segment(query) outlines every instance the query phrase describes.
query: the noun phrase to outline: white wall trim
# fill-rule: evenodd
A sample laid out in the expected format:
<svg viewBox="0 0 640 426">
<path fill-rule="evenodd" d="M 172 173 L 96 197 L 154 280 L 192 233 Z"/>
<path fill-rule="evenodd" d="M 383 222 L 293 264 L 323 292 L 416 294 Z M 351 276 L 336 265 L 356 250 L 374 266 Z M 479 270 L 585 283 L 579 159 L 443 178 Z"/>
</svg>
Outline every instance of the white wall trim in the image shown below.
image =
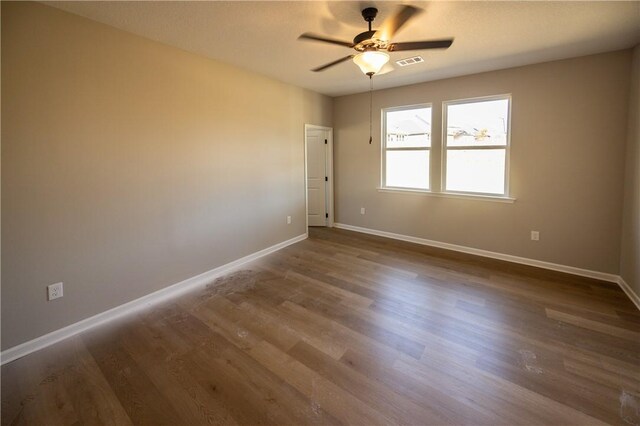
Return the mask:
<svg viewBox="0 0 640 426">
<path fill-rule="evenodd" d="M 176 297 L 184 293 L 209 284 L 214 279 L 240 266 L 308 238 L 308 232 L 274 245 L 203 273 L 164 288 L 75 323 L 6 350 L 0 353 L 0 365 L 7 363 L 54 344 L 60 341 L 113 320 L 149 307 L 156 304 Z"/>
<path fill-rule="evenodd" d="M 626 294 L 631 300 L 640 311 L 640 296 L 634 292 L 634 291 L 623 278 L 622 276 L 619 276 L 617 282 L 620 287 Z"/>
<path fill-rule="evenodd" d="M 386 187 L 379 187 L 376 191 L 384 193 L 406 194 L 432 197 L 449 198 L 483 201 L 506 203 L 514 203 L 517 198 L 502 196 L 495 196 L 472 194 L 468 194 L 448 192 L 435 192 L 427 190 L 422 190 L 402 188 Z"/>
<path fill-rule="evenodd" d="M 526 258 L 469 247 L 410 236 L 338 223 L 333 224 L 337 228 L 374 235 L 435 247 L 446 249 L 469 254 L 501 260 L 572 274 L 601 280 L 615 283 L 619 283 L 620 278 L 618 275 L 595 271 Z"/>
</svg>

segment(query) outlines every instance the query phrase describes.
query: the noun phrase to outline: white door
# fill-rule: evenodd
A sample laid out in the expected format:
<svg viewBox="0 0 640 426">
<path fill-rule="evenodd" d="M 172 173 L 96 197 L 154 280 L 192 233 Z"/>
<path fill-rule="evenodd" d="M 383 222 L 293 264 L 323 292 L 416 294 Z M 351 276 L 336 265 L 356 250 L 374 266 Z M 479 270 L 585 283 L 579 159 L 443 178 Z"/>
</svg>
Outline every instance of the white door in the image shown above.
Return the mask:
<svg viewBox="0 0 640 426">
<path fill-rule="evenodd" d="M 322 129 L 307 129 L 306 133 L 307 155 L 307 189 L 308 211 L 308 226 L 327 226 L 328 211 L 327 194 L 327 140 L 329 136 L 329 131 Z"/>
</svg>

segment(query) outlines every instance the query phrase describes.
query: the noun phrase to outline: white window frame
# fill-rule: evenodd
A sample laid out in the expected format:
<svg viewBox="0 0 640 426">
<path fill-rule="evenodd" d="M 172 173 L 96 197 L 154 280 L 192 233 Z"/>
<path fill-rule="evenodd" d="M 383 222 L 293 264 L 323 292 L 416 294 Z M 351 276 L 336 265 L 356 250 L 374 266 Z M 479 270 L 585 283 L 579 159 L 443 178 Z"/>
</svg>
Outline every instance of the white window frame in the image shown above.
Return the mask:
<svg viewBox="0 0 640 426">
<path fill-rule="evenodd" d="M 379 189 L 384 190 L 405 190 L 409 191 L 430 192 L 432 185 L 432 168 L 429 167 L 428 188 L 399 187 L 386 185 L 386 151 L 429 151 L 429 161 L 431 164 L 432 158 L 431 151 L 433 147 L 433 104 L 429 103 L 422 104 L 405 105 L 401 106 L 384 108 L 381 111 L 382 132 L 381 139 L 381 180 Z M 428 147 L 387 148 L 387 112 L 401 111 L 405 110 L 418 109 L 421 108 L 430 108 L 431 112 L 430 123 L 431 123 L 430 132 L 430 143 Z"/>
<path fill-rule="evenodd" d="M 442 119 L 441 158 L 441 182 L 442 194 L 448 194 L 462 196 L 470 196 L 487 197 L 511 199 L 509 195 L 510 156 L 511 140 L 511 121 L 512 99 L 511 94 L 502 94 L 500 95 L 495 95 L 446 101 L 442 102 Z M 506 146 L 502 145 L 491 145 L 471 147 L 467 146 L 457 147 L 447 147 L 448 109 L 448 105 L 455 105 L 491 101 L 495 100 L 508 100 L 508 104 L 506 142 Z M 446 184 L 447 164 L 447 154 L 449 150 L 481 150 L 484 149 L 505 149 L 504 194 L 461 191 L 447 190 Z"/>
</svg>

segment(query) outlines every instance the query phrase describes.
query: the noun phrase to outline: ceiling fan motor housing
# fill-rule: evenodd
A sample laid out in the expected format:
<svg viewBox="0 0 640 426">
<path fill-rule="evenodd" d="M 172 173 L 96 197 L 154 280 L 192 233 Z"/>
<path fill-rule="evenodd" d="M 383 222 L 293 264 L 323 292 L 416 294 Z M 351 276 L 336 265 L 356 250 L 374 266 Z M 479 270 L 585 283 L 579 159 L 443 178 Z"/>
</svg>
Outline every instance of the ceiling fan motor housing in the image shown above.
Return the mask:
<svg viewBox="0 0 640 426">
<path fill-rule="evenodd" d="M 357 51 L 361 52 L 369 50 L 376 50 L 384 46 L 381 40 L 374 39 L 375 30 L 372 30 L 372 22 L 376 17 L 379 9 L 372 7 L 362 9 L 362 15 L 364 19 L 368 24 L 368 30 L 359 34 L 353 39 L 354 49 Z"/>
<path fill-rule="evenodd" d="M 361 13 L 366 22 L 370 23 L 374 20 L 377 15 L 378 11 L 378 9 L 373 7 L 370 7 L 363 9 Z"/>
</svg>

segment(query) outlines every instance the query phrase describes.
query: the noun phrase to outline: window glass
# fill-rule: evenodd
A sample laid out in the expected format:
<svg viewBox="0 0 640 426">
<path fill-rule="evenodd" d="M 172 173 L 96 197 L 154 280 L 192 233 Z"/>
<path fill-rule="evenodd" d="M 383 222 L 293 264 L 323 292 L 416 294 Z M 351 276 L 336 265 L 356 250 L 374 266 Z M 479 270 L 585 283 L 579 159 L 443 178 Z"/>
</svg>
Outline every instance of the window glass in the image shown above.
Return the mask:
<svg viewBox="0 0 640 426">
<path fill-rule="evenodd" d="M 508 114 L 509 102 L 507 98 L 496 100 L 453 104 L 447 105 L 447 134 L 446 143 L 448 147 L 459 146 L 482 146 L 507 145 L 508 123 Z"/>
<path fill-rule="evenodd" d="M 386 148 L 413 147 L 431 147 L 431 108 L 405 109 L 404 110 L 388 111 L 386 115 Z"/>
<path fill-rule="evenodd" d="M 429 150 L 423 150 L 421 151 L 387 151 L 386 156 L 387 173 L 386 174 L 386 185 L 392 187 L 427 189 L 429 188 Z"/>
<path fill-rule="evenodd" d="M 505 165 L 505 149 L 483 149 L 481 150 L 448 150 L 446 159 L 447 163 L 446 175 L 447 189 L 453 191 L 499 194 L 504 194 L 505 190 L 505 181 L 504 177 Z"/>
</svg>

